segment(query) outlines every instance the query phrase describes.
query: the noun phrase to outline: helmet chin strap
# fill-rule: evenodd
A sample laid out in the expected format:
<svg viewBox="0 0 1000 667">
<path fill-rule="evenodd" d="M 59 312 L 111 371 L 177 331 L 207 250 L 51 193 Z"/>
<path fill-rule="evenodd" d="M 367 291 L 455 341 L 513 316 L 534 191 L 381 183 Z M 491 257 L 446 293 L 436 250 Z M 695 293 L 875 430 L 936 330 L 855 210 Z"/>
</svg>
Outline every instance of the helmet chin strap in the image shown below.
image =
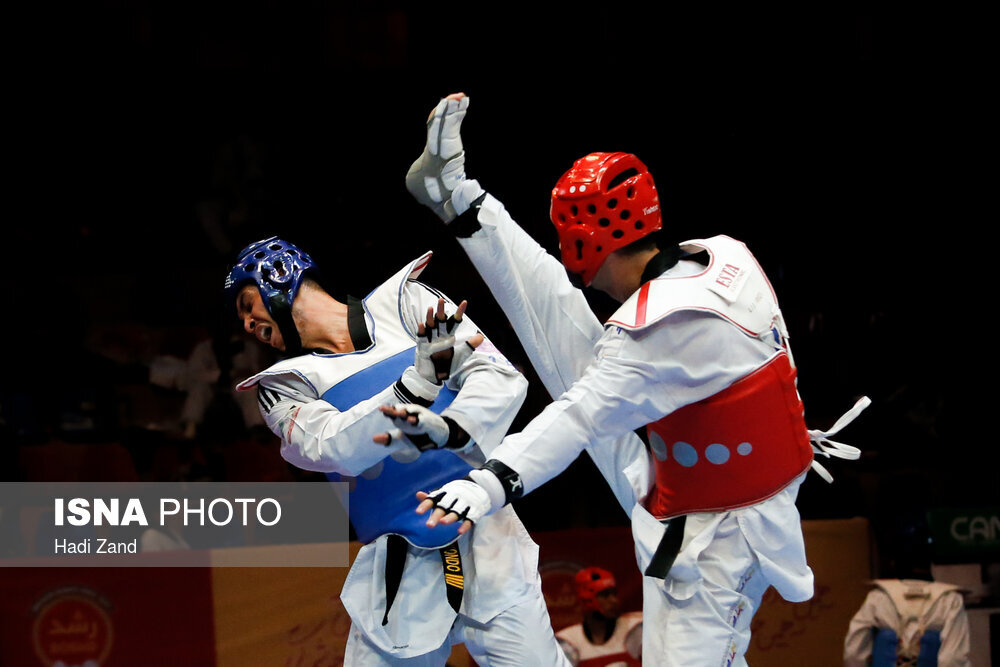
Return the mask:
<svg viewBox="0 0 1000 667">
<path fill-rule="evenodd" d="M 586 286 L 583 280 L 582 274 L 577 272 L 572 271 L 564 266 L 568 279 L 572 286 L 578 289 L 584 289 Z"/>
<path fill-rule="evenodd" d="M 640 282 L 645 283 L 656 278 L 664 272 L 674 266 L 685 255 L 678 245 L 674 244 L 663 248 L 651 258 L 645 267 Z M 564 266 L 569 281 L 574 288 L 581 289 L 586 287 L 581 273 L 572 271 Z"/>
<path fill-rule="evenodd" d="M 285 353 L 294 356 L 300 355 L 303 351 L 301 339 L 293 320 L 291 312 L 291 305 L 286 294 L 276 294 L 269 299 L 269 310 L 282 336 L 285 347 Z"/>
<path fill-rule="evenodd" d="M 651 258 L 645 267 L 641 279 L 643 284 L 658 277 L 663 273 L 677 264 L 684 254 L 678 245 L 675 244 L 661 248 L 659 252 Z"/>
</svg>

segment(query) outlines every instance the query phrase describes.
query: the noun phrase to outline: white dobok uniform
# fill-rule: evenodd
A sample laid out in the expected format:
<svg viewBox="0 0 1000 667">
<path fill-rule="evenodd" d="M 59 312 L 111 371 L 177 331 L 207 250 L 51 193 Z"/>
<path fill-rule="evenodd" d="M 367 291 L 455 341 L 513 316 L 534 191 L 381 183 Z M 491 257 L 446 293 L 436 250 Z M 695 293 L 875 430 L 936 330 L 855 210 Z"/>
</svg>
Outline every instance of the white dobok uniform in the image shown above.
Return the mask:
<svg viewBox="0 0 1000 667">
<path fill-rule="evenodd" d="M 587 637 L 582 623 L 569 626 L 558 631 L 556 635 L 574 667 L 633 667 L 641 665 L 641 634 L 643 618 L 641 612 L 627 612 L 617 618 L 613 634 L 602 644 L 594 644 Z"/>
<path fill-rule="evenodd" d="M 706 308 L 691 289 L 675 299 L 661 289 L 658 303 L 644 303 L 644 323 L 638 327 L 634 299 L 628 301 L 607 326 L 601 326 L 581 291 L 571 286 L 563 266 L 515 223 L 500 202 L 487 193 L 479 208 L 468 211 L 480 228 L 459 241 L 510 320 L 542 381 L 555 400 L 520 433 L 508 436 L 492 455 L 518 473 L 527 493 L 564 470 L 585 448 L 631 518 L 639 568 L 644 573 L 666 528 L 643 504 L 654 487 L 656 461 L 633 430 L 654 423 L 681 408 L 718 394 L 787 351 L 783 329 L 750 336 L 740 324 L 745 316 Z M 648 666 L 741 665 L 750 640 L 750 621 L 767 587 L 773 585 L 787 601 L 804 601 L 813 595 L 813 573 L 807 565 L 799 515 L 795 503 L 798 489 L 809 463 L 775 494 L 730 510 L 688 513 L 680 551 L 666 579 L 644 576 L 643 660 Z M 691 251 L 707 251 L 721 267 L 727 254 L 747 250 L 733 239 L 719 237 L 698 243 Z M 681 258 L 661 279 L 696 277 L 707 269 L 700 263 Z M 723 464 L 725 459 L 709 449 L 701 453 L 700 465 Z M 732 463 L 746 452 L 734 444 L 722 454 Z M 683 460 L 685 443 L 675 443 L 670 455 Z M 669 445 L 656 458 L 668 459 Z M 766 283 L 762 273 L 750 280 Z"/>
<path fill-rule="evenodd" d="M 355 352 L 340 354 L 311 353 L 282 361 L 238 385 L 243 391 L 256 386 L 265 422 L 282 439 L 281 456 L 298 467 L 350 481 L 350 516 L 363 545 L 349 573 L 340 596 L 353 622 L 345 659 L 345 665 L 444 665 L 453 644 L 464 642 L 479 665 L 567 665 L 556 641 L 544 603 L 537 566 L 538 549 L 510 507 L 477 524 L 472 532 L 457 539 L 462 571 L 457 587 L 465 586 L 457 613 L 449 599 L 440 545 L 425 542 L 431 533 L 420 534 L 425 518 L 415 514 L 416 490 L 432 490 L 424 476 L 440 469 L 465 469 L 483 462 L 501 440 L 524 400 L 527 382 L 487 339 L 447 381 L 439 396 L 451 395 L 441 415 L 452 418 L 473 440 L 463 451 L 430 450 L 409 464 L 392 458 L 400 443 L 387 447 L 372 442 L 373 436 L 390 430 L 392 423 L 377 407 L 407 401 L 395 383 L 404 369 L 413 364 L 417 327 L 429 307 L 435 307 L 440 294 L 415 280 L 431 258 L 429 252 L 398 272 L 361 301 L 349 300 L 348 315 Z M 406 522 L 405 560 L 394 599 L 387 603 L 386 567 L 392 521 Z M 455 332 L 459 340 L 470 338 L 478 330 L 467 316 Z M 436 536 L 444 542 L 454 542 L 456 534 Z M 449 301 L 446 310 L 452 314 L 456 307 Z"/>
</svg>

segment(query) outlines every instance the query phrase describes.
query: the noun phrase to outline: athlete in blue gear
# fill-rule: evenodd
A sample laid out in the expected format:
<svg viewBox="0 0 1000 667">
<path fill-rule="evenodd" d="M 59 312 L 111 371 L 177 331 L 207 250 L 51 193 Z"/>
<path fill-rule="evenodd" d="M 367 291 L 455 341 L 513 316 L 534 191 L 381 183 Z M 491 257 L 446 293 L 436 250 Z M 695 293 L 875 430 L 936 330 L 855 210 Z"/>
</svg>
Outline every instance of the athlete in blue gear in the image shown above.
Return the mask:
<svg viewBox="0 0 1000 667">
<path fill-rule="evenodd" d="M 296 466 L 350 482 L 350 519 L 363 545 L 355 560 L 340 596 L 353 622 L 344 662 L 351 665 L 444 665 L 453 645 L 462 642 L 479 665 L 568 665 L 553 635 L 536 568 L 539 551 L 510 507 L 489 516 L 467 535 L 429 530 L 411 508 L 415 492 L 426 485 L 464 475 L 499 444 L 524 399 L 527 382 L 465 315 L 465 302 L 456 307 L 447 297 L 416 280 L 432 256 L 427 253 L 402 268 L 363 299 L 338 300 L 323 289 L 317 268 L 309 255 L 289 242 L 273 237 L 244 248 L 226 281 L 226 290 L 246 331 L 262 342 L 292 356 L 240 383 L 240 390 L 256 389 L 265 423 L 282 439 L 281 456 Z"/>
</svg>

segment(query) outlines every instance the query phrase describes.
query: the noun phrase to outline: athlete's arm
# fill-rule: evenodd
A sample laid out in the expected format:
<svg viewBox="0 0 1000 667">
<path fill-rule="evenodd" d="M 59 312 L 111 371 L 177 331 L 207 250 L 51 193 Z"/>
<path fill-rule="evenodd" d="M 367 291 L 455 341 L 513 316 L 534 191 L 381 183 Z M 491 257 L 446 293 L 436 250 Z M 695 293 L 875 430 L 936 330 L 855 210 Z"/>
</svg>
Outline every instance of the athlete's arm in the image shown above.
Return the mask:
<svg viewBox="0 0 1000 667">
<path fill-rule="evenodd" d="M 587 369 L 582 378 L 526 426 L 523 432 L 506 437 L 474 480 L 489 493 L 489 513 L 518 495 L 530 492 L 565 469 L 590 442 L 611 442 L 618 436 L 655 421 L 681 407 L 717 393 L 756 368 L 770 356 L 769 347 L 742 334 L 724 320 L 708 314 L 684 313 L 671 316 L 646 330 L 631 332 L 618 329 L 609 330 L 597 348 L 598 357 Z M 446 514 L 439 508 L 457 500 L 460 507 L 468 495 L 461 489 L 447 490 L 442 501 L 423 500 L 417 509 L 420 514 L 437 505 L 427 524 L 455 522 L 455 513 Z M 470 504 L 483 503 L 469 495 Z M 498 494 L 497 479 L 504 490 Z M 471 510 L 472 522 L 477 518 Z"/>
<path fill-rule="evenodd" d="M 604 329 L 580 290 L 572 286 L 560 261 L 550 254 L 517 224 L 498 200 L 486 193 L 477 181 L 466 178 L 464 167 L 465 154 L 460 130 L 469 105 L 469 99 L 459 92 L 442 100 L 429 116 L 426 148 L 407 174 L 407 187 L 417 200 L 430 207 L 448 224 L 510 321 L 539 378 L 553 399 L 559 397 L 580 377 L 593 358 L 593 349 Z M 588 442 L 587 451 L 627 513 L 649 489 L 648 455 L 642 440 L 628 432 L 612 443 Z"/>
<path fill-rule="evenodd" d="M 715 316 L 697 313 L 680 313 L 637 333 L 610 328 L 597 348 L 598 358 L 588 367 L 582 378 L 557 400 L 548 406 L 519 433 L 509 436 L 491 456 L 519 473 L 526 494 L 564 470 L 589 442 L 605 442 L 656 421 L 685 405 L 699 401 L 722 390 L 763 363 L 773 352 L 767 346 L 738 332 L 732 325 Z"/>
<path fill-rule="evenodd" d="M 282 439 L 281 454 L 284 459 L 302 469 L 323 472 L 334 472 L 355 477 L 389 455 L 402 454 L 409 446 L 402 441 L 388 448 L 370 446 L 372 437 L 386 428 L 388 421 L 378 407 L 402 402 L 409 403 L 419 400 L 429 404 L 434 394 L 419 395 L 420 380 L 410 368 L 403 378 L 342 412 L 326 401 L 319 399 L 303 380 L 291 374 L 261 378 L 257 389 L 261 412 L 268 427 Z"/>
<path fill-rule="evenodd" d="M 877 627 L 875 616 L 878 605 L 877 600 L 887 600 L 887 596 L 880 590 L 870 591 L 865 601 L 852 618 L 844 641 L 843 659 L 845 667 L 862 667 L 868 665 L 872 655 L 874 642 L 872 633 L 872 629 Z"/>
<path fill-rule="evenodd" d="M 447 378 L 442 383 L 457 394 L 451 404 L 441 413 L 441 417 L 452 421 L 468 435 L 470 444 L 475 443 L 487 455 L 499 444 L 524 401 L 527 389 L 527 381 L 502 354 L 479 330 L 471 318 L 463 315 L 452 333 L 454 337 L 455 353 Z M 431 288 L 412 281 L 407 285 L 404 302 L 415 312 L 425 312 L 427 308 L 437 309 L 440 299 L 446 299 L 444 314 L 450 317 L 456 309 L 448 299 Z M 388 439 L 380 435 L 375 442 L 386 443 Z M 397 406 L 397 413 L 400 408 L 406 410 L 405 406 Z"/>
</svg>

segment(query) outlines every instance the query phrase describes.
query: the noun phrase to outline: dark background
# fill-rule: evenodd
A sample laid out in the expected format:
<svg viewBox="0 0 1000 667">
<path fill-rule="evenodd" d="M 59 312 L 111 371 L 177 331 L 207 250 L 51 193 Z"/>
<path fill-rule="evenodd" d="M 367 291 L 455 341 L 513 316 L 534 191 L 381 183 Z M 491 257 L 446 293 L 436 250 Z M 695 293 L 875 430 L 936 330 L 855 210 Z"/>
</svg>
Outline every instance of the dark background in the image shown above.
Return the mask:
<svg viewBox="0 0 1000 667">
<path fill-rule="evenodd" d="M 464 130 L 468 173 L 504 202 L 521 225 L 553 252 L 557 238 L 547 218 L 549 189 L 574 159 L 594 150 L 635 152 L 656 176 L 666 223 L 682 239 L 725 233 L 747 242 L 771 277 L 789 323 L 809 425 L 826 428 L 863 393 L 875 403 L 840 439 L 864 449 L 861 462 L 829 464 L 837 480 L 830 487 L 813 475 L 803 487 L 800 504 L 804 518 L 868 516 L 882 537 L 914 533 L 930 507 L 996 504 L 996 474 L 973 427 L 985 416 L 970 405 L 977 391 L 952 375 L 953 368 L 988 372 L 968 334 L 978 327 L 945 280 L 969 275 L 979 253 L 967 236 L 988 220 L 969 203 L 983 180 L 972 168 L 984 137 L 971 69 L 979 60 L 974 17 L 859 7 L 776 9 L 565 5 L 558 9 L 497 5 L 490 11 L 460 4 L 428 9 L 423 3 L 217 2 L 200 6 L 107 0 L 12 19 L 7 136 L 12 209 L 8 209 L 7 346 L 2 412 L 5 479 L 24 478 L 24 451 L 50 443 L 122 443 L 142 476 L 149 477 L 156 447 L 175 447 L 185 475 L 219 477 L 249 437 L 284 467 L 268 435 L 209 432 L 184 440 L 169 426 L 178 395 L 145 386 L 150 358 L 166 354 L 184 358 L 198 340 L 229 335 L 220 316 L 222 279 L 238 248 L 276 233 L 310 250 L 340 291 L 360 296 L 428 248 L 436 257 L 422 279 L 469 303 L 471 317 L 532 377 L 514 335 L 462 252 L 433 215 L 408 197 L 402 176 L 424 145 L 423 119 L 441 96 L 460 89 L 472 97 Z M 598 525 L 627 521 L 585 458 L 518 507 L 529 529 Z M 535 381 L 519 426 L 549 400 Z M 611 305 L 594 295 L 594 309 L 606 316 Z M 153 428 L 140 413 L 163 421 Z"/>
</svg>

